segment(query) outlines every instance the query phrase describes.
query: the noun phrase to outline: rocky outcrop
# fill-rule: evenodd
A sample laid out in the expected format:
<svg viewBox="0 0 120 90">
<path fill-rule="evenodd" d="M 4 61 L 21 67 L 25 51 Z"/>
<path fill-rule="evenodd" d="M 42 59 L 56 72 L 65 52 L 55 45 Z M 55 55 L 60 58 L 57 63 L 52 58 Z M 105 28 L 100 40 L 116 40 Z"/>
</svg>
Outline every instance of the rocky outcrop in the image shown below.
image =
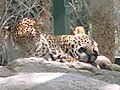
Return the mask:
<svg viewBox="0 0 120 90">
<path fill-rule="evenodd" d="M 0 81 L 0 84 L 1 90 L 118 90 L 120 89 L 119 85 L 113 84 L 109 84 L 103 81 L 97 80 L 90 77 L 84 76 L 81 74 L 64 73 L 30 73 L 28 74 L 21 74 L 14 76 L 13 76 L 6 78 L 3 79 L 3 77 Z"/>
<path fill-rule="evenodd" d="M 92 66 L 92 65 L 80 62 L 72 63 L 62 63 L 51 61 L 47 61 L 42 58 L 39 58 L 32 57 L 28 58 L 23 58 L 17 59 L 14 61 L 13 61 L 6 66 L 2 67 L 0 67 L 0 90 L 55 90 L 53 89 L 58 90 L 120 90 L 120 85 L 119 87 L 120 79 L 120 72 L 104 70 L 99 69 Z"/>
<path fill-rule="evenodd" d="M 116 64 L 111 63 L 111 60 L 105 56 L 101 55 L 99 55 L 96 60 L 95 63 L 102 69 L 104 69 L 116 71 L 120 71 L 120 66 Z"/>
</svg>

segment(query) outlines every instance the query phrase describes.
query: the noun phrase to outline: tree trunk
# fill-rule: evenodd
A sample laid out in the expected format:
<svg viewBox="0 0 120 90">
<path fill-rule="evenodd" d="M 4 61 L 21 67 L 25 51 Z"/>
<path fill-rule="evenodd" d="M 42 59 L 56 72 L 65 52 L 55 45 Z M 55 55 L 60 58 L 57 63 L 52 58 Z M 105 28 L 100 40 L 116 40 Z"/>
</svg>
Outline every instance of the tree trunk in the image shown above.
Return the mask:
<svg viewBox="0 0 120 90">
<path fill-rule="evenodd" d="M 91 11 L 91 15 L 92 31 L 92 36 L 95 41 L 99 44 L 98 46 L 100 53 L 101 54 L 106 56 L 110 59 L 113 64 L 114 60 L 114 56 L 115 50 L 114 52 L 115 40 L 115 34 L 114 17 L 113 19 L 114 15 L 114 2 L 111 0 L 91 0 L 91 5 L 90 9 Z"/>
</svg>

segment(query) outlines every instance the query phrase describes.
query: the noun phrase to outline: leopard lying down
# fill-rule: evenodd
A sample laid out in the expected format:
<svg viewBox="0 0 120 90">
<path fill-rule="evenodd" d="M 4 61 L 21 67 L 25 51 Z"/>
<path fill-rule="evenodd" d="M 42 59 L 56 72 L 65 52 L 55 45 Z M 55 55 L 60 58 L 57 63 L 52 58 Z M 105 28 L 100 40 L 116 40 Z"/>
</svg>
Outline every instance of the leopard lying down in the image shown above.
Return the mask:
<svg viewBox="0 0 120 90">
<path fill-rule="evenodd" d="M 74 31 L 73 29 L 74 35 L 55 35 L 42 33 L 38 30 L 34 28 L 36 24 L 36 21 L 35 21 L 30 18 L 24 18 L 24 19 L 20 21 L 14 25 L 8 28 L 7 33 L 9 37 L 12 37 L 15 47 L 19 48 L 19 49 L 23 50 L 30 55 L 38 57 L 43 57 L 47 59 L 48 60 L 63 62 L 84 62 L 89 63 L 95 65 L 95 61 L 99 53 L 98 51 L 97 44 L 94 40 L 87 35 L 86 35 L 83 27 L 76 27 Z"/>
</svg>

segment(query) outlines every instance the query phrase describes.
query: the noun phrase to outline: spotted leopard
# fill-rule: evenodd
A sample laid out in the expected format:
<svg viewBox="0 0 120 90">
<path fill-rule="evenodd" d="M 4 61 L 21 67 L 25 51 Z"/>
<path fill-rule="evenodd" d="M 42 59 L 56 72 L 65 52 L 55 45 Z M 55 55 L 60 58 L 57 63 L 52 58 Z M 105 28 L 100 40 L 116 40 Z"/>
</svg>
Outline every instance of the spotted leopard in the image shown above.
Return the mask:
<svg viewBox="0 0 120 90">
<path fill-rule="evenodd" d="M 61 36 L 60 37 L 60 45 L 63 51 L 64 51 L 73 57 L 80 61 L 89 63 L 93 63 L 96 59 L 98 55 L 98 49 L 95 41 L 92 41 L 94 40 L 85 35 L 63 35 Z"/>
<path fill-rule="evenodd" d="M 81 26 L 77 26 L 73 31 L 74 34 L 82 37 L 85 38 L 86 41 L 84 42 L 86 42 L 90 45 L 86 45 L 89 46 L 88 49 L 95 50 L 98 52 L 99 55 L 99 51 L 97 46 L 99 45 L 90 37 L 87 36 L 89 35 L 86 35 L 84 28 Z M 89 42 L 91 43 L 88 43 Z M 93 45 L 92 46 L 92 44 L 93 44 Z"/>
<path fill-rule="evenodd" d="M 10 26 L 7 30 L 7 33 L 5 33 L 9 36 L 8 37 L 12 39 L 14 46 L 20 49 L 21 49 L 26 52 L 30 52 L 31 54 L 31 50 L 35 47 L 35 40 L 32 40 L 36 38 L 35 37 L 38 33 L 37 34 L 37 30 L 35 30 L 34 25 L 37 23 L 35 21 L 30 18 L 23 18 L 23 19 L 19 21 L 14 25 Z"/>
<path fill-rule="evenodd" d="M 9 28 L 10 35 L 13 37 L 13 41 L 16 45 L 16 46 L 21 48 L 22 47 L 25 45 L 26 48 L 24 48 L 22 49 L 26 51 L 24 52 L 29 52 L 30 54 L 31 55 L 39 57 L 44 57 L 48 60 L 64 62 L 76 62 L 80 61 L 90 63 L 92 64 L 95 61 L 98 54 L 98 51 L 94 48 L 97 48 L 96 44 L 95 46 L 95 41 L 85 34 L 77 34 L 74 32 L 75 35 L 54 35 L 42 33 L 38 31 L 38 30 L 34 28 L 35 24 L 35 21 L 29 18 L 24 18 L 24 19 L 20 21 L 15 25 L 13 27 Z"/>
<path fill-rule="evenodd" d="M 74 62 L 74 61 L 76 62 L 77 60 L 66 53 L 62 51 L 61 47 L 60 49 L 57 43 L 59 41 L 57 41 L 55 36 L 53 35 L 51 35 L 40 33 L 34 28 L 34 26 L 36 23 L 35 21 L 30 18 L 25 18 L 23 19 L 15 24 L 15 25 L 9 27 L 7 31 L 8 33 L 8 35 L 10 38 L 11 36 L 15 46 L 16 47 L 21 50 L 24 51 L 30 55 L 36 56 L 39 57 L 43 57 L 47 59 L 48 60 L 58 61 L 63 62 Z"/>
</svg>

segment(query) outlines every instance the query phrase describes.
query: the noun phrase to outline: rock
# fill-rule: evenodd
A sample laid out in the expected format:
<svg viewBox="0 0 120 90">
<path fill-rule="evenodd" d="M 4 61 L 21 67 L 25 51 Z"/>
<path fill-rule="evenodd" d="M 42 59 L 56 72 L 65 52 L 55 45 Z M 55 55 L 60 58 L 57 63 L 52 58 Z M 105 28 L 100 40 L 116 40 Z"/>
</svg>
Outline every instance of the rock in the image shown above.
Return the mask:
<svg viewBox="0 0 120 90">
<path fill-rule="evenodd" d="M 46 61 L 45 59 L 41 58 L 29 57 L 31 58 L 20 58 L 13 61 L 6 66 L 7 68 L 13 71 L 23 73 L 27 72 L 31 73 L 36 72 L 65 72 L 70 70 L 68 69 L 67 71 L 67 68 L 68 66 L 62 63 L 60 63 L 53 61 Z"/>
<path fill-rule="evenodd" d="M 106 82 L 91 78 L 91 77 L 84 76 L 81 74 L 77 75 L 79 74 L 65 73 L 29 73 L 25 74 L 21 74 L 5 78 L 0 78 L 0 84 L 1 90 L 9 90 L 7 89 L 12 90 L 120 90 L 120 86 L 115 84 L 110 84 L 106 83 Z"/>
<path fill-rule="evenodd" d="M 66 63 L 62 63 L 54 61 L 48 61 L 43 58 L 29 57 L 31 58 L 20 58 L 13 61 L 9 63 L 6 67 L 11 70 L 17 72 L 31 72 L 29 73 L 34 72 L 45 72 L 43 71 L 52 72 L 64 72 L 68 71 L 67 72 L 71 71 L 80 70 L 87 70 L 91 72 L 94 72 L 94 68 L 95 69 L 97 68 L 95 67 L 90 64 L 85 63 L 81 62 L 77 62 L 69 63 L 70 62 Z"/>
<path fill-rule="evenodd" d="M 112 64 L 109 58 L 106 57 L 102 55 L 101 55 L 99 56 L 98 56 L 95 62 L 95 63 L 99 65 L 101 69 L 104 69 L 116 71 L 120 71 L 120 66 L 116 64 Z"/>
<path fill-rule="evenodd" d="M 120 79 L 120 72 L 114 71 L 102 70 L 92 66 L 92 65 L 85 63 L 81 62 L 73 63 L 63 63 L 52 61 L 46 61 L 45 59 L 41 58 L 29 57 L 31 58 L 23 58 L 17 59 L 11 62 L 6 66 L 2 67 L 0 67 L 0 90 L 41 90 L 82 90 L 120 90 L 120 85 L 119 87 Z"/>
<path fill-rule="evenodd" d="M 112 64 L 112 69 L 115 71 L 120 71 L 120 66 L 116 64 Z"/>
<path fill-rule="evenodd" d="M 54 72 L 54 73 L 56 72 L 67 73 L 65 72 L 69 73 L 67 72 L 77 73 L 77 74 L 81 73 L 86 76 L 92 77 L 108 82 L 112 83 L 116 83 L 119 84 L 120 80 L 120 72 L 113 71 L 103 70 L 97 68 L 92 66 L 92 65 L 85 63 L 81 62 L 71 63 L 63 63 L 52 61 L 46 61 L 45 59 L 41 58 L 29 57 L 31 58 L 23 58 L 17 59 L 8 64 L 6 67 L 7 68 L 10 70 L 11 70 L 17 73 L 33 73 L 37 72 L 35 73 L 48 72 Z"/>
<path fill-rule="evenodd" d="M 109 58 L 105 57 L 107 56 L 99 55 L 101 56 L 98 56 L 95 62 L 96 64 L 100 66 L 101 69 L 105 69 L 112 70 L 112 64 Z"/>
<path fill-rule="evenodd" d="M 1 65 L 0 70 L 0 78 L 3 77 L 8 77 L 12 75 L 13 75 L 17 74 L 11 70 L 7 69 L 9 68 L 3 67 Z"/>
</svg>

